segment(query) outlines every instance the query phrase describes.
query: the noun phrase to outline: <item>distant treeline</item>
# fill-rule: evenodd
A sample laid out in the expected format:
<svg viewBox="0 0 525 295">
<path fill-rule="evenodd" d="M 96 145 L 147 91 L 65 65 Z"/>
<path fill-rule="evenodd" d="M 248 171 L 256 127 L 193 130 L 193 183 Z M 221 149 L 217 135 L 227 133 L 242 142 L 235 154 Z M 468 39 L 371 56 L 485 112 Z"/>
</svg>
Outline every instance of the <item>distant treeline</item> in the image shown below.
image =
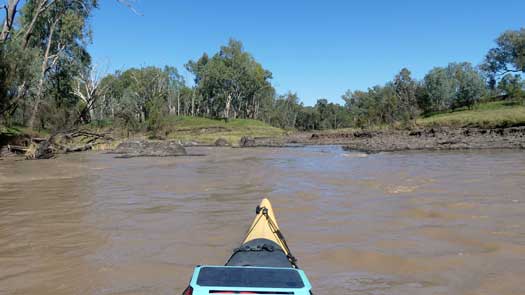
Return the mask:
<svg viewBox="0 0 525 295">
<path fill-rule="evenodd" d="M 177 68 L 168 66 L 162 68 L 150 66 L 119 71 L 104 76 L 101 70 L 103 66 L 93 64 L 86 47 L 91 41 L 89 18 L 98 3 L 93 0 L 26 0 L 18 14 L 17 7 L 20 1 L 10 0 L 5 7 L 2 31 L 0 35 L 0 125 L 21 125 L 39 129 L 58 129 L 79 124 L 93 123 L 118 124 L 129 129 L 160 129 L 170 115 L 198 116 L 221 119 L 247 118 L 261 120 L 280 128 L 305 130 L 356 127 L 399 123 L 410 124 L 420 115 L 473 106 L 477 101 L 494 97 L 524 99 L 525 84 L 521 77 L 525 71 L 525 29 L 503 32 L 496 41 L 496 46 L 487 53 L 482 64 L 475 66 L 469 63 L 452 63 L 444 67 L 437 67 L 429 71 L 422 80 L 415 80 L 408 69 L 404 68 L 387 83 L 372 87 L 365 91 L 348 91 L 342 95 L 344 106 L 320 98 L 314 106 L 304 106 L 294 92 L 278 94 L 272 85 L 272 73 L 245 51 L 240 41 L 232 40 L 213 54 L 204 53 L 199 59 L 188 61 L 184 68 L 194 76 L 193 84 L 184 80 Z"/>
</svg>

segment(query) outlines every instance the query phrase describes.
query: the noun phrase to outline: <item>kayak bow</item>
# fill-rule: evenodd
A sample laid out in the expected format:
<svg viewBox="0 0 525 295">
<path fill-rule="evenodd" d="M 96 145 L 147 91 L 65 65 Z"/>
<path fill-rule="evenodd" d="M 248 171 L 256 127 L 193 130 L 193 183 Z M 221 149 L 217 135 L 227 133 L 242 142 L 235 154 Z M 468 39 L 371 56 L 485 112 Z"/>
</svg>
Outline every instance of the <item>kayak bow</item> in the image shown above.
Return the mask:
<svg viewBox="0 0 525 295">
<path fill-rule="evenodd" d="M 190 284 L 182 295 L 218 294 L 288 294 L 305 295 L 312 294 L 310 284 L 304 272 L 298 268 L 296 262 L 277 223 L 271 203 L 268 199 L 264 199 L 256 209 L 256 215 L 240 247 L 235 249 L 225 266 L 196 266 Z"/>
<path fill-rule="evenodd" d="M 292 267 L 297 268 L 296 259 L 293 257 L 284 237 L 280 230 L 275 217 L 271 203 L 268 199 L 264 199 L 256 209 L 256 216 L 253 221 L 241 246 L 233 251 L 235 253 L 231 256 L 226 265 L 233 266 L 259 266 L 282 267 Z"/>
</svg>

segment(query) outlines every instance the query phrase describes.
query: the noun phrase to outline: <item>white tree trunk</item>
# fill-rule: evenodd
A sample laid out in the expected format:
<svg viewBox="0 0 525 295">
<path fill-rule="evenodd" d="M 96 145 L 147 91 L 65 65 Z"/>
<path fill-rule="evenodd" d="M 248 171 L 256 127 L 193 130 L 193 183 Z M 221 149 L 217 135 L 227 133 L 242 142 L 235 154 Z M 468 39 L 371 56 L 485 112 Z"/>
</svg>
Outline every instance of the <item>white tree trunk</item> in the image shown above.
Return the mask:
<svg viewBox="0 0 525 295">
<path fill-rule="evenodd" d="M 177 116 L 180 116 L 180 91 L 178 91 L 177 96 Z"/>
<path fill-rule="evenodd" d="M 227 96 L 225 108 L 224 115 L 226 119 L 229 119 L 230 107 L 231 109 L 232 95 L 230 94 Z"/>
<path fill-rule="evenodd" d="M 5 8 L 6 13 L 5 18 L 0 35 L 0 42 L 5 42 L 8 38 L 11 30 L 14 23 L 15 17 L 17 10 L 17 6 L 20 1 L 21 0 L 9 0 Z"/>
<path fill-rule="evenodd" d="M 192 97 L 191 108 L 191 115 L 193 118 L 194 114 L 195 100 L 195 89 L 193 89 Z"/>
<path fill-rule="evenodd" d="M 47 42 L 46 49 L 41 67 L 41 77 L 40 77 L 34 104 L 31 113 L 31 115 L 28 126 L 31 129 L 33 129 L 36 118 L 41 100 L 43 92 L 45 77 L 48 67 L 48 63 L 51 46 L 53 37 L 54 31 L 57 21 L 55 21 L 51 26 L 50 31 Z"/>
</svg>

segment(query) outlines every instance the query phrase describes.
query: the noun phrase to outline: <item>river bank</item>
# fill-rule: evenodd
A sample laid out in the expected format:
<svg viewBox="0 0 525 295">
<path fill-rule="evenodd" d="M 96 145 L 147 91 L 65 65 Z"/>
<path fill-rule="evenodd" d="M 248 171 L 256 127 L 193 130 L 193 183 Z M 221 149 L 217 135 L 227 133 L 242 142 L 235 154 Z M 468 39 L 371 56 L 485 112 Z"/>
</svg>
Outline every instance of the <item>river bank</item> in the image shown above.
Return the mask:
<svg viewBox="0 0 525 295">
<path fill-rule="evenodd" d="M 520 127 L 498 128 L 456 128 L 446 127 L 403 129 L 369 130 L 349 130 L 320 132 L 295 132 L 279 138 L 254 138 L 248 147 L 292 147 L 312 145 L 342 145 L 345 150 L 352 150 L 370 153 L 412 150 L 458 150 L 481 149 L 525 149 L 525 126 Z"/>
<path fill-rule="evenodd" d="M 105 151 L 114 151 L 122 142 L 152 142 L 158 151 L 152 152 L 133 151 L 134 156 L 151 154 L 168 156 L 174 153 L 164 151 L 163 144 L 169 150 L 170 145 L 177 144 L 184 147 L 201 146 L 236 147 L 294 147 L 310 145 L 341 145 L 347 150 L 363 151 L 369 153 L 388 151 L 421 150 L 497 149 L 525 149 L 525 108 L 521 106 L 507 106 L 499 102 L 481 105 L 476 109 L 440 114 L 420 119 L 415 123 L 415 127 L 402 129 L 393 127 L 362 129 L 341 129 L 303 132 L 297 131 L 287 131 L 256 120 L 237 119 L 228 121 L 194 117 L 173 117 L 159 130 L 153 133 L 144 128 L 139 131 L 131 131 L 112 124 L 103 126 L 85 125 L 61 132 L 39 131 L 30 131 L 23 128 L 0 128 L 0 159 L 13 158 L 42 159 L 54 157 L 59 154 L 92 150 Z"/>
<path fill-rule="evenodd" d="M 116 150 L 119 144 L 139 140 L 146 143 L 151 141 L 160 150 L 164 144 L 168 147 L 175 144 L 186 147 L 194 146 L 247 148 L 262 147 L 296 147 L 314 145 L 341 145 L 346 150 L 370 153 L 412 150 L 459 150 L 482 149 L 525 149 L 525 126 L 520 127 L 498 128 L 458 128 L 444 127 L 411 129 L 363 130 L 346 129 L 341 131 L 293 132 L 277 136 L 242 136 L 238 142 L 232 142 L 228 139 L 219 136 L 213 143 L 193 140 L 188 136 L 185 141 L 177 140 L 147 140 L 144 136 L 131 138 L 120 138 L 107 136 L 98 140 L 93 140 L 93 135 L 84 135 L 80 138 L 65 140 L 62 135 L 61 141 L 53 140 L 54 145 L 49 146 L 47 140 L 41 138 L 17 137 L 11 143 L 7 142 L 0 149 L 0 159 L 13 158 L 50 158 L 58 154 L 95 150 L 112 152 Z M 177 152 L 176 156 L 185 155 Z M 134 151 L 135 155 L 141 152 Z M 169 156 L 171 153 L 162 153 Z M 43 156 L 37 155 L 44 152 Z"/>
<path fill-rule="evenodd" d="M 325 134 L 312 134 L 309 143 L 325 144 L 328 142 L 334 144 L 342 144 L 345 150 L 353 150 L 371 153 L 378 152 L 400 151 L 407 150 L 450 150 L 473 149 L 525 149 L 525 126 L 523 127 L 497 128 L 481 129 L 483 128 L 427 128 L 407 130 L 367 131 L 359 131 L 347 133 Z"/>
</svg>

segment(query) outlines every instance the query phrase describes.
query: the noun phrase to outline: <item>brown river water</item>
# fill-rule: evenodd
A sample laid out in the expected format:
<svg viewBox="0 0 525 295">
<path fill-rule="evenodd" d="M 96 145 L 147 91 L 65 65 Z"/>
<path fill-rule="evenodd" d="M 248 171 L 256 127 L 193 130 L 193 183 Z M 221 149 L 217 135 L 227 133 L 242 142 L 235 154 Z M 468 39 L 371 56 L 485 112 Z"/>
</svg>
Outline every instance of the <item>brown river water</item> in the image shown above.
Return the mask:
<svg viewBox="0 0 525 295">
<path fill-rule="evenodd" d="M 302 269 L 308 274 L 317 294 L 525 294 L 525 152 L 517 151 L 426 152 L 365 154 L 345 152 L 339 147 L 229 149 L 225 148 L 197 148 L 189 151 L 207 155 L 198 157 L 118 159 L 109 154 L 85 153 L 38 161 L 0 161 L 0 294 L 180 294 L 187 284 L 195 264 L 224 264 L 233 249 L 238 246 L 255 213 L 255 207 L 262 197 L 269 197 L 273 203 L 281 228 Z"/>
</svg>

